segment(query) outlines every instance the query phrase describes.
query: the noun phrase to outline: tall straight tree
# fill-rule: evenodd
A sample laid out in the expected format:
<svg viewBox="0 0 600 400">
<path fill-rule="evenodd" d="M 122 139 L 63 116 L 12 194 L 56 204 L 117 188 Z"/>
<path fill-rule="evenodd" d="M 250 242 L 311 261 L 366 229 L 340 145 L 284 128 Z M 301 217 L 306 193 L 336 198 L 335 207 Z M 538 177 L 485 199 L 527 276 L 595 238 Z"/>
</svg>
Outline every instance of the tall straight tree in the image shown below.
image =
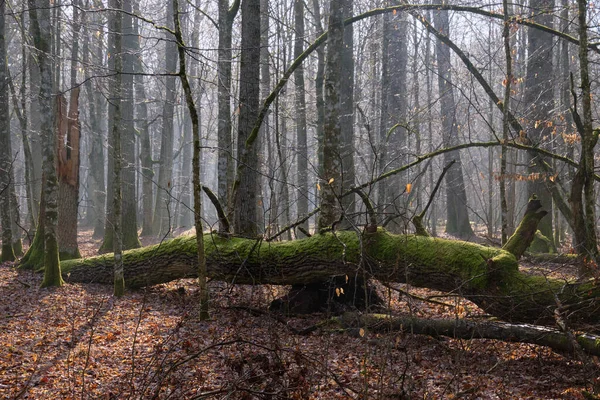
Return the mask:
<svg viewBox="0 0 600 400">
<path fill-rule="evenodd" d="M 454 160 L 454 164 L 448 171 L 445 178 L 446 186 L 446 207 L 447 213 L 446 232 L 461 237 L 468 237 L 474 235 L 468 216 L 467 199 L 464 182 L 460 152 L 456 151 L 444 154 L 444 161 L 446 165 Z M 450 48 L 436 38 L 436 52 L 438 67 L 438 86 L 440 101 L 443 145 L 447 147 L 458 145 L 458 127 L 457 114 L 451 70 Z M 435 10 L 434 15 L 434 24 L 437 30 L 448 36 L 450 31 L 448 10 Z"/>
<path fill-rule="evenodd" d="M 120 189 L 122 193 L 120 206 L 122 217 L 121 225 L 122 233 L 121 239 L 123 249 L 129 249 L 141 247 L 137 232 L 137 206 L 135 184 L 135 140 L 133 77 L 135 57 L 133 53 L 135 49 L 135 38 L 133 34 L 132 7 L 131 0 L 121 0 L 119 4 L 122 16 L 118 21 L 113 21 L 112 26 L 119 22 L 119 32 L 109 31 L 109 66 L 115 74 L 110 87 L 109 126 L 109 147 L 113 149 L 117 146 L 115 133 L 119 134 L 120 145 L 124 159 L 120 160 L 122 169 L 119 175 L 121 182 Z M 107 224 L 103 243 L 99 251 L 106 252 L 112 251 L 115 245 L 114 226 L 116 219 L 113 208 L 115 196 L 113 191 L 115 186 L 112 180 L 116 175 L 113 169 L 117 164 L 112 158 L 116 152 L 112 151 L 109 155 L 108 166 L 109 179 L 107 191 Z M 119 126 L 118 132 L 113 129 L 118 110 Z M 117 60 L 121 63 L 121 71 L 117 72 L 116 65 Z M 116 49 L 116 39 L 120 40 L 121 50 Z M 115 93 L 119 87 L 119 94 Z"/>
<path fill-rule="evenodd" d="M 355 184 L 354 147 L 354 74 L 355 70 L 354 49 L 354 30 L 353 25 L 347 25 L 344 29 L 344 35 L 341 59 L 340 92 L 340 100 L 341 104 L 340 115 L 341 143 L 340 141 L 340 154 L 342 165 L 342 191 L 346 191 Z M 349 195 L 342 198 L 342 205 L 345 215 L 350 217 L 354 214 L 355 206 L 354 195 Z M 353 0 L 343 0 L 342 5 L 343 19 L 353 16 Z M 351 218 L 347 218 L 346 221 L 351 221 Z"/>
<path fill-rule="evenodd" d="M 98 22 L 98 13 L 83 13 L 84 40 L 83 45 L 83 58 L 85 82 L 84 87 L 87 95 L 88 107 L 88 115 L 90 128 L 89 137 L 89 151 L 88 155 L 90 170 L 89 175 L 88 192 L 91 199 L 91 207 L 88 213 L 90 222 L 94 227 L 93 238 L 100 238 L 104 237 L 105 221 L 105 204 L 106 200 L 104 159 L 105 155 L 103 142 L 105 137 L 101 122 L 106 109 L 104 100 L 101 91 L 93 86 L 98 84 L 91 77 L 93 73 L 91 65 L 100 65 L 103 58 L 103 48 L 101 39 L 103 35 L 103 27 Z M 88 14 L 95 30 L 93 34 L 89 25 L 85 23 Z"/>
<path fill-rule="evenodd" d="M 341 103 L 340 98 L 342 50 L 344 43 L 343 6 L 343 0 L 331 0 L 330 4 L 329 27 L 329 34 L 327 42 L 327 58 L 325 68 L 325 109 L 323 155 L 323 174 L 320 178 L 322 182 L 320 194 L 321 213 L 318 220 L 318 228 L 323 229 L 331 226 L 342 218 L 342 211 L 339 199 L 342 188 L 342 163 L 340 151 L 341 133 L 340 117 L 341 113 Z"/>
<path fill-rule="evenodd" d="M 128 101 L 121 101 L 123 76 L 122 27 L 122 14 L 120 10 L 123 9 L 123 0 L 111 0 L 109 4 L 113 10 L 109 21 L 110 29 L 114 34 L 113 44 L 114 54 L 114 66 L 115 78 L 113 82 L 112 92 L 114 101 L 114 114 L 110 128 L 113 139 L 112 155 L 113 163 L 113 177 L 112 181 L 114 198 L 112 198 L 114 215 L 112 228 L 113 234 L 113 241 L 114 263 L 113 271 L 114 285 L 114 295 L 120 298 L 124 293 L 124 276 L 122 254 L 123 247 L 122 210 L 122 186 L 121 182 L 122 168 L 122 145 L 121 136 L 124 126 L 122 122 L 122 105 Z"/>
<path fill-rule="evenodd" d="M 524 101 L 527 108 L 526 116 L 528 120 L 527 135 L 532 145 L 546 147 L 553 129 L 551 117 L 554 106 L 553 51 L 554 47 L 552 35 L 539 29 L 527 28 L 527 57 Z M 552 197 L 545 184 L 546 176 L 542 172 L 537 179 L 537 173 L 542 171 L 540 164 L 546 161 L 539 154 L 533 155 L 528 152 L 529 171 L 532 175 L 527 184 L 528 196 L 536 194 L 541 201 L 544 208 L 548 211 L 552 210 Z M 553 17 L 552 12 L 554 5 L 554 0 L 531 0 L 529 4 L 531 16 L 534 22 L 553 28 Z M 548 239 L 553 240 L 552 228 L 553 220 L 553 213 L 549 211 L 548 216 L 541 220 L 538 228 Z"/>
<path fill-rule="evenodd" d="M 123 74 L 121 79 L 122 85 L 121 119 L 122 130 L 121 134 L 122 164 L 122 241 L 124 250 L 141 247 L 138 234 L 136 183 L 135 142 L 136 138 L 134 110 L 135 101 L 134 92 L 134 73 L 136 38 L 134 34 L 132 13 L 133 11 L 132 0 L 122 0 L 123 11 L 122 16 L 122 62 Z"/>
<path fill-rule="evenodd" d="M 218 80 L 218 166 L 218 199 L 223 207 L 228 207 L 230 200 L 230 191 L 232 187 L 234 178 L 233 148 L 231 114 L 231 91 L 232 69 L 232 35 L 233 23 L 240 6 L 240 0 L 234 0 L 230 8 L 228 0 L 219 0 L 218 35 L 219 33 L 217 70 Z M 224 230 L 224 226 L 220 223 L 220 229 Z M 233 210 L 227 210 L 228 215 Z"/>
<path fill-rule="evenodd" d="M 13 178 L 12 157 L 10 153 L 10 127 L 9 104 L 9 94 L 7 56 L 5 36 L 5 15 L 6 1 L 0 2 L 0 222 L 2 229 L 2 248 L 0 261 L 15 261 L 15 256 L 12 244 L 12 232 L 11 225 L 9 187 Z"/>
<path fill-rule="evenodd" d="M 382 68 L 382 74 L 387 75 L 381 79 L 385 83 L 382 87 L 381 143 L 385 143 L 385 149 L 380 160 L 380 166 L 395 169 L 405 164 L 406 160 L 408 124 L 407 118 L 408 100 L 407 71 L 408 57 L 407 42 L 408 38 L 407 29 L 408 22 L 404 12 L 384 17 L 383 36 L 383 55 L 385 68 Z M 405 174 L 398 174 L 385 183 L 385 193 L 384 200 L 387 207 L 386 211 L 391 214 L 397 214 L 402 207 L 400 194 L 404 193 Z M 397 233 L 403 231 L 403 227 L 393 219 L 389 226 L 390 230 Z M 397 5 L 400 1 L 393 1 L 392 4 Z"/>
<path fill-rule="evenodd" d="M 61 260 L 77 258 L 81 256 L 77 242 L 79 193 L 80 146 L 81 132 L 79 120 L 79 88 L 77 84 L 77 77 L 79 53 L 79 41 L 81 26 L 81 15 L 79 2 L 75 2 L 73 9 L 73 21 L 72 25 L 73 37 L 71 51 L 70 79 L 69 84 L 71 88 L 69 104 L 67 109 L 66 98 L 62 95 L 58 96 L 56 104 L 57 108 L 57 142 L 59 193 L 58 205 L 59 209 L 59 227 L 58 231 L 59 253 Z"/>
<path fill-rule="evenodd" d="M 176 77 L 173 75 L 165 77 L 165 99 L 162 116 L 162 124 L 161 145 L 159 163 L 158 185 L 156 194 L 154 218 L 153 223 L 153 232 L 161 236 L 169 235 L 171 229 L 173 206 L 171 194 L 172 187 L 171 183 L 174 158 L 173 154 L 174 136 L 174 115 L 176 96 Z M 166 37 L 165 44 L 165 72 L 169 74 L 175 74 L 177 66 L 177 47 L 170 37 Z M 167 26 L 172 29 L 173 25 L 172 0 L 167 3 L 166 14 Z M 165 36 L 171 35 L 165 32 Z"/>
<path fill-rule="evenodd" d="M 193 206 L 194 202 L 193 197 L 193 189 L 190 184 L 192 177 L 192 167 L 193 153 L 192 155 L 194 127 L 189 106 L 184 109 L 184 124 L 183 143 L 181 168 L 182 182 L 181 209 L 179 213 L 179 226 L 188 228 L 194 225 Z M 195 49 L 199 48 L 199 28 L 202 15 L 199 0 L 195 0 L 195 6 L 194 18 L 191 22 L 190 48 Z M 195 95 L 194 104 L 201 104 L 202 90 L 196 83 L 201 81 L 197 78 L 199 74 L 199 63 L 194 60 L 193 62 L 187 62 L 189 66 L 190 74 L 193 78 L 189 80 L 191 90 Z M 201 113 L 197 112 L 199 129 L 202 124 Z M 182 13 L 186 12 L 183 4 L 182 6 Z"/>
<path fill-rule="evenodd" d="M 145 236 L 152 235 L 153 215 L 153 181 L 154 175 L 148 115 L 148 106 L 146 100 L 146 93 L 144 75 L 144 69 L 142 61 L 141 48 L 141 33 L 138 19 L 134 19 L 134 35 L 137 39 L 134 43 L 135 61 L 134 68 L 135 74 L 134 79 L 135 97 L 141 100 L 137 102 L 136 119 L 136 128 L 139 133 L 139 156 L 141 169 L 142 191 L 142 227 L 141 236 Z M 135 5 L 135 13 L 139 14 L 138 0 Z"/>
<path fill-rule="evenodd" d="M 594 149 L 598 141 L 599 132 L 593 128 L 592 97 L 588 50 L 588 25 L 587 16 L 588 4 L 586 0 L 577 0 L 580 44 L 579 53 L 580 74 L 582 95 L 581 102 L 582 116 L 578 114 L 575 106 L 572 110 L 581 140 L 581 151 L 579 164 L 574 176 L 569 200 L 573 213 L 573 227 L 574 237 L 573 244 L 579 254 L 596 263 L 600 262 L 600 254 L 598 248 L 596 225 L 596 201 L 594 171 Z M 585 264 L 580 273 L 587 274 L 597 271 L 597 266 L 590 262 Z"/>
<path fill-rule="evenodd" d="M 298 152 L 297 159 L 298 195 L 298 206 L 297 208 L 298 218 L 308 214 L 308 155 L 307 136 L 306 113 L 306 103 L 304 73 L 304 69 L 301 64 L 294 72 L 295 94 L 296 122 L 296 136 Z M 294 58 L 298 58 L 302 54 L 305 40 L 304 15 L 304 2 L 301 0 L 294 0 L 294 24 L 295 30 L 294 53 Z M 305 221 L 301 226 L 307 233 L 308 229 L 308 221 Z"/>
<path fill-rule="evenodd" d="M 242 20 L 242 33 L 239 94 L 238 145 L 238 173 L 234 184 L 233 221 L 234 232 L 243 236 L 254 237 L 258 232 L 257 220 L 258 184 L 258 158 L 256 141 L 249 141 L 250 134 L 258 115 L 260 86 L 260 0 L 243 0 L 241 4 Z"/>
<path fill-rule="evenodd" d="M 50 56 L 50 45 L 53 37 L 50 21 L 50 7 L 49 0 L 29 0 L 29 12 L 40 77 L 40 90 L 38 95 L 40 111 L 40 125 L 43 142 L 43 154 L 42 167 L 44 176 L 43 183 L 43 205 L 44 209 L 43 230 L 44 278 L 41 287 L 54 286 L 60 286 L 64 283 L 61 275 L 58 248 L 57 232 L 58 214 L 58 182 L 56 170 L 56 155 L 53 99 L 54 95 L 53 88 L 54 80 Z"/>
</svg>

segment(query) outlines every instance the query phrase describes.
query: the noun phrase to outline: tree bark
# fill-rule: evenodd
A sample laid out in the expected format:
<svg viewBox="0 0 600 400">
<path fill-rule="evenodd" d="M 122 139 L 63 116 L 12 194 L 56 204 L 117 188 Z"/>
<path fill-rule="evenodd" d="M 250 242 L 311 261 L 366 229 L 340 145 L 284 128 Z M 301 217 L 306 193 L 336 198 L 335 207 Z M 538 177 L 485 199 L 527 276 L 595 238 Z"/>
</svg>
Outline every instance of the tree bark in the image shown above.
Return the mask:
<svg viewBox="0 0 600 400">
<path fill-rule="evenodd" d="M 553 52 L 555 48 L 552 35 L 533 28 L 527 28 L 527 35 L 528 44 L 527 49 L 528 53 L 525 84 L 524 104 L 527 108 L 526 119 L 527 136 L 533 145 L 547 148 L 552 136 L 552 119 L 554 102 Z M 552 210 L 552 198 L 546 183 L 548 177 L 540 165 L 546 161 L 540 154 L 528 154 L 529 170 L 530 178 L 527 183 L 528 196 L 537 195 L 542 201 L 543 207 L 548 210 Z M 533 21 L 553 28 L 553 16 L 551 12 L 554 7 L 554 0 L 530 0 L 530 7 Z M 543 235 L 553 241 L 552 224 L 552 211 L 548 217 L 542 222 L 539 228 Z"/>
<path fill-rule="evenodd" d="M 12 178 L 14 174 L 10 151 L 10 133 L 9 98 L 7 55 L 5 39 L 5 1 L 0 4 L 0 223 L 2 227 L 2 246 L 0 262 L 11 261 L 15 260 L 15 256 L 12 244 L 12 236 L 10 208 L 10 187 Z"/>
<path fill-rule="evenodd" d="M 503 249 L 508 251 L 518 259 L 522 256 L 533 241 L 541 219 L 548 214 L 548 211 L 542 209 L 542 205 L 540 200 L 536 198 L 531 198 L 529 202 L 522 220 L 520 224 L 517 228 L 514 233 L 506 242 L 503 246 Z"/>
<path fill-rule="evenodd" d="M 43 253 L 44 278 L 41 287 L 59 286 L 63 284 L 60 267 L 57 236 L 58 213 L 58 183 L 56 167 L 56 156 L 54 114 L 53 100 L 54 96 L 53 83 L 53 73 L 49 56 L 52 37 L 52 30 L 50 24 L 50 6 L 47 0 L 39 1 L 29 0 L 30 16 L 35 46 L 37 52 L 40 77 L 40 84 L 38 96 L 40 111 L 40 125 L 43 147 L 42 167 L 44 176 L 43 183 L 44 211 L 43 215 L 44 219 L 43 244 Z"/>
<path fill-rule="evenodd" d="M 163 108 L 162 121 L 162 128 L 158 184 L 156 195 L 153 225 L 153 233 L 161 236 L 170 235 L 172 228 L 173 200 L 171 196 L 172 185 L 171 183 L 173 168 L 174 115 L 176 96 L 176 80 L 175 76 L 167 76 L 165 79 L 165 103 Z M 172 41 L 171 33 L 165 33 L 165 48 L 166 72 L 170 74 L 175 74 L 177 66 L 177 46 Z M 172 0 L 170 0 L 167 9 L 166 14 L 167 26 L 172 29 L 173 25 Z"/>
<path fill-rule="evenodd" d="M 258 165 L 257 143 L 250 139 L 252 128 L 257 116 L 259 107 L 260 71 L 260 0 L 243 0 L 241 5 L 242 19 L 242 37 L 240 63 L 239 110 L 237 145 L 238 163 L 236 177 L 233 189 L 233 228 L 235 233 L 250 237 L 256 236 L 258 232 L 257 215 L 258 195 L 257 197 Z"/>
<path fill-rule="evenodd" d="M 234 174 L 231 111 L 231 90 L 232 68 L 232 31 L 234 19 L 238 12 L 241 0 L 235 0 L 229 8 L 229 0 L 219 0 L 219 42 L 217 70 L 218 80 L 218 182 L 218 197 L 221 204 L 225 206 L 229 217 L 232 210 L 229 209 L 230 193 L 233 184 Z M 221 225 L 220 230 L 225 229 Z"/>
<path fill-rule="evenodd" d="M 308 214 L 308 198 L 309 194 L 308 189 L 308 155 L 307 136 L 306 103 L 304 73 L 304 69 L 301 65 L 294 73 L 296 117 L 296 135 L 298 152 L 297 159 L 298 197 L 297 215 L 301 217 Z M 301 0 L 294 0 L 294 7 L 295 32 L 294 51 L 294 58 L 298 58 L 301 54 L 303 50 L 303 44 L 305 39 L 304 18 L 304 2 Z M 309 228 L 308 220 L 300 226 L 307 232 Z M 304 237 L 303 233 L 300 237 Z"/>
<path fill-rule="evenodd" d="M 61 260 L 81 257 L 77 241 L 77 223 L 79 191 L 80 143 L 79 102 L 79 88 L 77 86 L 71 91 L 69 105 L 63 95 L 57 96 L 56 110 L 57 150 L 58 158 L 59 204 L 58 213 L 59 227 L 58 231 L 59 255 Z"/>
<path fill-rule="evenodd" d="M 553 324 L 557 297 L 562 305 L 561 310 L 569 310 L 568 321 L 575 324 L 600 322 L 600 290 L 593 281 L 576 283 L 519 273 L 516 257 L 506 251 L 465 242 L 409 235 L 395 235 L 379 229 L 376 233 L 359 235 L 348 231 L 315 235 L 309 238 L 285 242 L 265 242 L 260 240 L 237 238 L 226 238 L 212 234 L 204 234 L 207 274 L 209 278 L 240 284 L 308 284 L 322 281 L 334 276 L 353 277 L 364 272 L 359 267 L 361 260 L 369 260 L 364 271 L 369 277 L 387 282 L 399 282 L 459 294 L 472 301 L 488 313 L 506 321 Z M 197 276 L 197 259 L 196 236 L 178 238 L 150 247 L 124 252 L 125 281 L 129 287 L 136 288 L 167 282 L 176 279 Z M 112 283 L 112 254 L 87 259 L 66 261 L 62 263 L 64 278 L 74 282 Z"/>
<path fill-rule="evenodd" d="M 412 317 L 398 317 L 380 314 L 372 314 L 358 315 L 351 312 L 337 318 L 345 328 L 355 328 L 362 327 L 373 333 L 383 333 L 393 331 L 415 334 L 423 334 L 436 337 L 441 336 L 464 339 L 493 339 L 514 342 L 527 343 L 550 347 L 555 351 L 568 354 L 577 354 L 576 346 L 588 354 L 600 356 L 600 336 L 585 334 L 577 334 L 572 336 L 567 333 L 554 329 L 528 324 L 512 324 L 496 321 L 476 321 L 460 319 L 424 319 Z"/>
<path fill-rule="evenodd" d="M 135 146 L 136 134 L 134 120 L 134 107 L 136 100 L 146 100 L 134 97 L 134 66 L 136 57 L 134 53 L 137 39 L 134 35 L 132 12 L 132 0 L 122 0 L 123 11 L 122 16 L 122 45 L 123 49 L 122 60 L 123 73 L 121 77 L 122 87 L 121 116 L 121 129 L 122 169 L 121 173 L 122 209 L 122 244 L 124 249 L 141 247 L 138 235 L 136 179 Z"/>
<path fill-rule="evenodd" d="M 321 182 L 320 201 L 321 213 L 318 220 L 318 229 L 323 229 L 331 226 L 342 218 L 342 209 L 339 200 L 342 190 L 342 158 L 340 153 L 341 135 L 340 117 L 341 113 L 340 89 L 341 85 L 341 63 L 344 33 L 342 0 L 331 0 L 329 20 L 329 34 L 327 42 L 327 59 L 325 69 L 325 111 L 323 147 L 323 175 L 319 177 Z"/>
<path fill-rule="evenodd" d="M 444 159 L 445 165 L 456 159 L 455 165 L 446 176 L 446 199 L 447 213 L 446 232 L 460 237 L 469 237 L 475 235 L 470 225 L 467 206 L 467 200 L 464 183 L 460 153 L 458 152 L 445 154 Z M 436 42 L 436 53 L 438 65 L 438 84 L 440 95 L 440 101 L 444 148 L 458 143 L 458 128 L 457 111 L 454 96 L 454 89 L 452 81 L 452 68 L 450 56 L 450 48 L 437 37 Z M 434 24 L 437 30 L 449 37 L 450 23 L 447 9 L 434 11 Z"/>
</svg>

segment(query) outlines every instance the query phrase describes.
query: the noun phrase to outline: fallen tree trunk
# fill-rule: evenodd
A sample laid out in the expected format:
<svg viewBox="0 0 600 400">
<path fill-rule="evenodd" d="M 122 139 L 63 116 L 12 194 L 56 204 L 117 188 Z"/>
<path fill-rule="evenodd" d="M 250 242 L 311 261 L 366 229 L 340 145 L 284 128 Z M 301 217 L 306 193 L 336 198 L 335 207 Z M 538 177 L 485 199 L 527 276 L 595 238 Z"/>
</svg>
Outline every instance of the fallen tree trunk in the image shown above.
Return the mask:
<svg viewBox="0 0 600 400">
<path fill-rule="evenodd" d="M 399 317 L 380 314 L 368 314 L 360 315 L 356 313 L 347 313 L 337 319 L 345 328 L 363 328 L 375 333 L 384 333 L 393 331 L 434 336 L 443 336 L 461 339 L 493 339 L 514 342 L 534 344 L 549 347 L 555 351 L 570 355 L 576 354 L 581 350 L 588 354 L 600 356 L 600 336 L 585 334 L 575 334 L 571 337 L 566 333 L 555 329 L 529 324 L 513 324 L 496 321 L 477 321 L 458 319 L 425 319 L 410 317 Z"/>
<path fill-rule="evenodd" d="M 348 231 L 323 234 L 288 242 L 268 243 L 259 239 L 227 238 L 212 234 L 204 234 L 208 276 L 213 279 L 242 284 L 308 284 L 336 276 L 366 276 L 386 282 L 399 282 L 458 294 L 472 301 L 488 313 L 506 321 L 553 324 L 557 304 L 561 304 L 560 312 L 565 320 L 577 324 L 592 324 L 600 322 L 600 291 L 593 281 L 573 283 L 520 273 L 516 258 L 506 251 L 465 242 L 407 235 L 394 235 L 380 229 L 376 232 L 359 235 Z M 176 279 L 196 276 L 196 241 L 194 236 L 177 238 L 154 246 L 124 252 L 125 280 L 127 287 L 136 288 L 172 281 Z M 108 254 L 92 258 L 62 262 L 62 269 L 65 280 L 73 282 L 93 282 L 110 284 L 112 280 L 112 256 Z"/>
</svg>

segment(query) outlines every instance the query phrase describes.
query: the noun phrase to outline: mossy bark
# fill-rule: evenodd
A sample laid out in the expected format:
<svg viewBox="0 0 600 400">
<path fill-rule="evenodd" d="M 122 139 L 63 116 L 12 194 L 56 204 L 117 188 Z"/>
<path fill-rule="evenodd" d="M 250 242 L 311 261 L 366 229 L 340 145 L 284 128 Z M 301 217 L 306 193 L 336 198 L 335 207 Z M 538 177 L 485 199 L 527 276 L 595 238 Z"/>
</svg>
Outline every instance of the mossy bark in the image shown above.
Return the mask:
<svg viewBox="0 0 600 400">
<path fill-rule="evenodd" d="M 488 313 L 507 321 L 553 324 L 557 296 L 564 308 L 569 310 L 568 320 L 574 323 L 600 323 L 600 290 L 592 282 L 568 282 L 519 273 L 516 257 L 506 251 L 465 242 L 407 235 L 394 235 L 382 230 L 360 237 L 354 232 L 341 232 L 322 234 L 294 241 L 271 243 L 253 239 L 227 238 L 205 233 L 204 238 L 208 276 L 213 279 L 242 284 L 309 284 L 337 276 L 353 276 L 364 271 L 359 267 L 361 260 L 368 260 L 365 269 L 368 277 L 388 282 L 404 282 L 416 286 L 460 294 L 475 303 Z M 170 281 L 176 279 L 197 276 L 196 237 L 178 238 L 149 247 L 124 252 L 125 281 L 129 287 L 136 288 Z M 112 284 L 112 254 L 92 258 L 62 262 L 63 275 L 68 281 Z M 361 240 L 366 253 L 360 256 Z"/>
<path fill-rule="evenodd" d="M 7 243 L 3 243 L 1 253 L 0 262 L 3 262 L 14 261 L 16 257 L 11 243 Z"/>
<path fill-rule="evenodd" d="M 44 263 L 44 226 L 43 222 L 44 214 L 43 204 L 40 209 L 40 216 L 38 226 L 33 240 L 28 250 L 19 263 L 19 268 L 22 269 L 39 270 L 43 269 Z"/>
<path fill-rule="evenodd" d="M 64 284 L 61 274 L 60 264 L 58 250 L 58 245 L 55 235 L 46 235 L 45 242 L 45 246 L 46 250 L 44 256 L 44 276 L 41 287 L 60 286 Z"/>
<path fill-rule="evenodd" d="M 512 236 L 511 236 L 503 247 L 507 251 L 513 254 L 518 259 L 522 256 L 534 240 L 538 225 L 541 219 L 549 213 L 543 209 L 540 200 L 536 198 L 529 199 L 529 201 L 524 215 L 519 225 Z"/>
</svg>

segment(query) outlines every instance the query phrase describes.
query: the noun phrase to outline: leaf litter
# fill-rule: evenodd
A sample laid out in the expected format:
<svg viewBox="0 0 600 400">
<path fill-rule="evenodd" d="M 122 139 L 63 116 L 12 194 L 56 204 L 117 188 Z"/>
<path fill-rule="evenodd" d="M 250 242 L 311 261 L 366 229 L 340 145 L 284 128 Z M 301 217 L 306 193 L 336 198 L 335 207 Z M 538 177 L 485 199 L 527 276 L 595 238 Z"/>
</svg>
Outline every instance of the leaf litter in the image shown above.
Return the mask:
<svg viewBox="0 0 600 400">
<path fill-rule="evenodd" d="M 553 352 L 542 346 L 487 340 L 460 340 L 399 333 L 375 334 L 365 331 L 355 335 L 324 323 L 307 335 L 293 333 L 319 323 L 329 317 L 323 314 L 275 317 L 266 312 L 270 301 L 285 293 L 286 287 L 234 285 L 214 281 L 209 283 L 211 294 L 211 321 L 201 321 L 197 318 L 199 298 L 194 279 L 180 280 L 137 291 L 129 291 L 120 299 L 112 298 L 112 287 L 94 284 L 68 284 L 60 288 L 40 289 L 41 274 L 15 270 L 14 264 L 0 265 L 0 398 L 13 399 L 168 399 L 220 398 L 239 399 L 587 399 L 593 386 L 600 384 L 597 368 Z M 446 297 L 441 293 L 400 285 L 393 288 L 378 285 L 378 289 L 394 313 L 421 317 L 482 318 L 482 312 L 473 304 L 459 297 Z M 93 255 L 98 244 L 84 232 L 81 242 L 83 254 Z M 423 301 L 434 298 L 437 302 Z"/>
</svg>

